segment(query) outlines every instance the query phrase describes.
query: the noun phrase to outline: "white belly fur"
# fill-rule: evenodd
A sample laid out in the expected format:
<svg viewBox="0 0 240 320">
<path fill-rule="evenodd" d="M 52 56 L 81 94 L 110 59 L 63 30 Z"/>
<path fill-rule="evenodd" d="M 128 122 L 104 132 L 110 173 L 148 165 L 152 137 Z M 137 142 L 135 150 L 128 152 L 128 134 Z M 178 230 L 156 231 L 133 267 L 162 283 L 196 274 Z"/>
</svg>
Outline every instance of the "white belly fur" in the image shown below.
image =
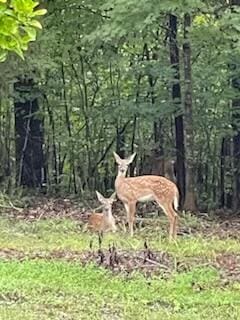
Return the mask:
<svg viewBox="0 0 240 320">
<path fill-rule="evenodd" d="M 154 200 L 154 198 L 152 194 L 148 194 L 150 195 L 143 196 L 139 198 L 138 199 L 139 202 L 143 202 L 152 201 Z"/>
</svg>

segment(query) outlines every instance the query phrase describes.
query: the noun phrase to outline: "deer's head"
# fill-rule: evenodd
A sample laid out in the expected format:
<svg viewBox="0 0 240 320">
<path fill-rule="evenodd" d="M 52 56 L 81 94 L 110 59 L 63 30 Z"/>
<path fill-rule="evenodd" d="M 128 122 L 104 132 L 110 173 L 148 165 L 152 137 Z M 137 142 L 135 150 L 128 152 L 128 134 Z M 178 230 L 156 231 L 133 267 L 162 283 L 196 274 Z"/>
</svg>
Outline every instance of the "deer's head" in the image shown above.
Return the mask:
<svg viewBox="0 0 240 320">
<path fill-rule="evenodd" d="M 103 204 L 103 213 L 108 221 L 108 223 L 112 224 L 114 225 L 113 228 L 114 229 L 115 224 L 115 220 L 112 214 L 112 206 L 114 201 L 116 201 L 116 194 L 115 192 L 108 198 L 103 197 L 98 191 L 96 191 L 97 197 L 99 201 L 99 202 Z"/>
<path fill-rule="evenodd" d="M 127 171 L 129 166 L 132 162 L 134 159 L 136 155 L 136 153 L 133 153 L 132 155 L 125 159 L 121 159 L 117 153 L 113 152 L 115 159 L 115 160 L 118 165 L 118 176 L 126 176 Z"/>
</svg>

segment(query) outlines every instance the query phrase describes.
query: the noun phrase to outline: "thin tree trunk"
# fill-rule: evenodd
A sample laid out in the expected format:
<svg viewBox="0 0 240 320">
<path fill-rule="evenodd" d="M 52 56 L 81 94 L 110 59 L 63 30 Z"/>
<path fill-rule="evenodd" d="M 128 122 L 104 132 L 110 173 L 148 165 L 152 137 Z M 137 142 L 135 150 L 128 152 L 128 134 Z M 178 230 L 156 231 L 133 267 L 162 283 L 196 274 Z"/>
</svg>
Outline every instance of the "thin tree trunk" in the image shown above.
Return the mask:
<svg viewBox="0 0 240 320">
<path fill-rule="evenodd" d="M 220 208 L 224 208 L 226 203 L 225 196 L 225 165 L 226 147 L 226 139 L 225 136 L 222 140 L 221 147 L 220 164 Z"/>
<path fill-rule="evenodd" d="M 57 187 L 58 184 L 58 170 L 57 155 L 56 138 L 55 127 L 55 123 L 53 115 L 53 111 L 49 104 L 49 102 L 47 98 L 47 96 L 45 96 L 45 100 L 46 102 L 49 119 L 50 127 L 51 125 L 52 135 L 52 139 L 53 157 L 52 161 L 53 167 L 53 172 L 54 182 Z"/>
<path fill-rule="evenodd" d="M 85 77 L 85 70 L 83 57 L 82 57 L 80 53 L 80 59 L 81 73 L 82 79 L 79 77 L 77 68 L 75 67 L 72 56 L 71 51 L 69 51 L 69 55 L 71 62 L 71 67 L 75 76 L 79 93 L 80 100 L 81 116 L 83 115 L 84 117 L 85 123 L 84 127 L 85 131 L 86 146 L 87 162 L 85 165 L 84 170 L 85 170 L 83 188 L 88 187 L 88 189 L 91 183 L 92 179 L 92 162 L 91 149 L 92 141 L 91 143 L 90 121 L 89 117 L 87 89 Z"/>
<path fill-rule="evenodd" d="M 163 126 L 163 122 L 160 116 L 153 122 L 154 149 L 153 147 L 151 156 L 152 160 L 151 169 L 151 173 L 157 175 L 164 175 L 164 145 Z M 155 86 L 157 82 L 157 77 L 150 74 L 148 77 L 148 79 L 150 90 L 149 95 L 150 93 L 152 108 L 156 107 L 155 106 L 156 96 L 154 89 L 155 91 Z M 145 54 L 148 61 L 154 60 L 158 60 L 158 55 L 153 52 L 152 53 L 152 57 L 150 57 L 150 51 L 148 47 L 147 43 L 145 43 L 143 53 L 143 59 Z"/>
<path fill-rule="evenodd" d="M 131 154 L 135 153 L 134 152 L 134 148 L 136 132 L 137 124 L 137 118 L 135 114 L 134 116 L 132 129 L 132 133 L 131 148 Z M 133 162 L 130 165 L 130 176 L 134 176 L 135 169 L 136 165 L 136 157 L 135 157 Z"/>
<path fill-rule="evenodd" d="M 123 131 L 121 126 L 118 124 L 117 123 L 116 130 L 116 149 L 117 155 L 118 153 L 120 157 L 123 158 L 125 157 L 125 135 L 124 131 Z"/>
<path fill-rule="evenodd" d="M 69 111 L 67 100 L 66 89 L 66 85 L 64 67 L 62 62 L 61 67 L 62 74 L 63 88 L 63 97 L 64 101 L 65 113 L 66 126 L 67 126 L 70 143 L 69 145 L 70 147 L 70 161 L 71 167 L 69 184 L 69 188 L 71 188 L 71 181 L 73 180 L 73 182 L 74 192 L 77 193 L 76 179 L 75 166 L 74 150 L 74 146 L 73 142 L 71 125 Z M 71 179 L 72 176 L 73 179 Z"/>
<path fill-rule="evenodd" d="M 191 16 L 187 12 L 184 16 L 184 42 L 183 47 L 184 69 L 185 90 L 184 95 L 185 117 L 185 142 L 186 150 L 185 148 L 186 156 L 186 193 L 184 205 L 185 210 L 188 210 L 193 212 L 197 210 L 195 189 L 194 170 L 194 155 L 193 150 L 194 146 L 193 127 L 193 116 L 192 93 L 192 87 L 191 64 L 191 50 L 190 41 L 188 37 L 188 29 L 191 25 Z"/>
<path fill-rule="evenodd" d="M 11 157 L 11 152 L 12 138 L 11 140 L 12 134 L 11 135 L 12 129 L 12 124 L 11 126 L 12 120 L 12 112 L 10 108 L 8 108 L 7 111 L 6 117 L 5 134 L 7 138 L 6 143 L 7 160 L 6 167 L 6 174 L 8 178 L 7 192 L 10 194 L 12 193 L 14 184 L 14 179 L 13 179 L 15 172 L 12 164 Z"/>
<path fill-rule="evenodd" d="M 186 185 L 185 178 L 185 155 L 184 134 L 183 115 L 179 114 L 179 110 L 177 110 L 178 115 L 175 118 L 175 128 L 176 150 L 176 171 L 177 185 L 179 189 L 180 193 L 180 209 L 182 209 L 185 198 L 185 183 Z M 172 98 L 178 109 L 182 108 L 181 107 L 181 92 L 180 83 L 179 60 L 179 52 L 177 40 L 177 16 L 170 14 L 169 16 L 170 38 L 169 36 L 170 52 L 170 60 L 172 67 L 174 71 L 174 82 L 172 85 Z"/>
</svg>

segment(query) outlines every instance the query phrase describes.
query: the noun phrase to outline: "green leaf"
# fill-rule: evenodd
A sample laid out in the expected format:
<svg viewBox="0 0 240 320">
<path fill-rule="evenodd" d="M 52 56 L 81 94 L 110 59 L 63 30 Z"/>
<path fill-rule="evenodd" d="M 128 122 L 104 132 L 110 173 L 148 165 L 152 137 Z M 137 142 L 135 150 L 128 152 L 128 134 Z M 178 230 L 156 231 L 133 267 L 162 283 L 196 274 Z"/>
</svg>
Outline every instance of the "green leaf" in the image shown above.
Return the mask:
<svg viewBox="0 0 240 320">
<path fill-rule="evenodd" d="M 7 16 L 4 18 L 0 18 L 0 33 L 6 35 L 10 35 L 17 34 L 18 30 L 18 22 L 14 19 L 11 17 Z"/>
<path fill-rule="evenodd" d="M 42 29 L 42 26 L 39 21 L 35 20 L 33 20 L 29 23 L 32 27 L 33 26 L 39 29 Z"/>
<path fill-rule="evenodd" d="M 37 33 L 35 28 L 31 27 L 25 27 L 24 29 L 26 32 L 28 36 L 29 37 L 25 38 L 24 37 L 25 43 L 27 38 L 29 43 L 29 41 L 35 41 L 36 39 L 36 37 Z"/>
<path fill-rule="evenodd" d="M 44 15 L 48 12 L 47 11 L 46 9 L 40 9 L 38 10 L 37 10 L 33 12 L 33 16 L 39 16 Z"/>
<path fill-rule="evenodd" d="M 4 4 L 0 3 L 0 15 L 7 13 L 6 12 L 6 7 L 7 9 L 6 4 Z"/>
<path fill-rule="evenodd" d="M 23 52 L 21 48 L 17 45 L 17 46 L 14 47 L 13 50 L 15 52 L 24 60 Z"/>
<path fill-rule="evenodd" d="M 28 15 L 32 13 L 34 8 L 40 3 L 30 0 L 12 0 L 12 5 L 15 11 L 23 14 Z"/>
<path fill-rule="evenodd" d="M 5 61 L 7 56 L 7 52 L 2 50 L 0 52 L 0 62 L 1 62 Z"/>
</svg>

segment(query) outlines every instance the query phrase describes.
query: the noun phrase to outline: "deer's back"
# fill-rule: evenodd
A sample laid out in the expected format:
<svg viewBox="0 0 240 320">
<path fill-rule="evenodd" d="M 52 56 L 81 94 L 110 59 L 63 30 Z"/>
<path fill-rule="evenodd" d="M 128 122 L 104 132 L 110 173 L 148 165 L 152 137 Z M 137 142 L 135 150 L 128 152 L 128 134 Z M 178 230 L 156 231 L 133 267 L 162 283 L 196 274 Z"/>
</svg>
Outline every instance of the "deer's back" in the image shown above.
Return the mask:
<svg viewBox="0 0 240 320">
<path fill-rule="evenodd" d="M 137 201 L 146 201 L 153 200 L 156 196 L 160 199 L 164 199 L 167 197 L 173 197 L 178 194 L 178 190 L 176 186 L 173 182 L 163 176 L 145 175 L 143 176 L 122 178 L 122 177 L 116 179 L 115 183 L 115 187 L 119 198 L 123 201 L 127 201 L 132 198 L 133 199 L 137 199 Z"/>
</svg>

